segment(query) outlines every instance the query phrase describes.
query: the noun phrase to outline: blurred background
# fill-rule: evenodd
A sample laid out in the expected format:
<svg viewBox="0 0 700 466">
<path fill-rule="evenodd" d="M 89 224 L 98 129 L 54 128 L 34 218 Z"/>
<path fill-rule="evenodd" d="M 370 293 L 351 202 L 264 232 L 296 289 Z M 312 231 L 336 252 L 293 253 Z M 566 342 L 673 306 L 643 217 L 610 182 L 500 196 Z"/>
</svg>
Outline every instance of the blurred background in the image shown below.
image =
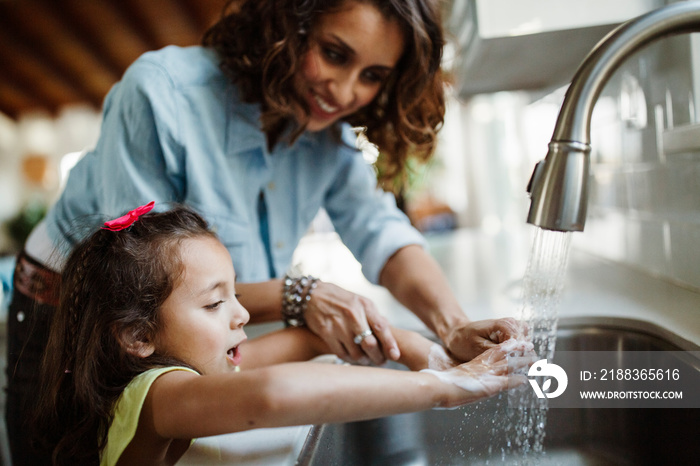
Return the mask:
<svg viewBox="0 0 700 466">
<path fill-rule="evenodd" d="M 525 189 L 535 163 L 544 157 L 566 88 L 582 59 L 601 38 L 620 23 L 675 0 L 445 0 L 443 4 L 449 40 L 443 64 L 452 77 L 446 118 L 436 156 L 427 165 L 414 167 L 400 200 L 413 223 L 428 236 L 432 253 L 444 268 L 467 314 L 476 319 L 514 314 L 533 228 L 525 223 L 529 202 Z M 656 41 L 627 60 L 607 84 L 593 111 L 589 209 L 585 232 L 573 234 L 573 249 L 579 253 L 572 268 L 578 281 L 561 308 L 571 315 L 618 315 L 652 321 L 697 342 L 699 333 L 700 249 L 700 37 L 696 33 Z M 29 232 L 58 197 L 72 166 L 96 143 L 100 129 L 102 100 L 130 63 L 146 51 L 170 45 L 194 45 L 220 14 L 224 0 L 0 0 L 0 309 L 0 360 L 4 359 L 4 330 L 14 259 Z M 360 289 L 360 269 L 321 214 L 300 249 L 306 271 L 354 290 Z M 405 312 L 397 322 L 419 328 L 418 320 Z M 391 301 L 377 294 L 378 307 L 393 313 Z M 0 463 L 7 463 L 4 433 L 0 431 Z"/>
</svg>

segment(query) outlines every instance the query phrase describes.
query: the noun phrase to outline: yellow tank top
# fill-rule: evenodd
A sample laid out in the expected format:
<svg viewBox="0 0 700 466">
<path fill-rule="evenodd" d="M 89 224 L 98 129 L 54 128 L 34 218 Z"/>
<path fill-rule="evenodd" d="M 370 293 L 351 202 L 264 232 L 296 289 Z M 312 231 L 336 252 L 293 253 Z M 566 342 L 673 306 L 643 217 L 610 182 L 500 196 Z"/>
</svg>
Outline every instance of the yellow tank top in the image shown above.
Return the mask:
<svg viewBox="0 0 700 466">
<path fill-rule="evenodd" d="M 117 401 L 112 422 L 109 429 L 107 443 L 101 454 L 100 466 L 114 466 L 135 435 L 141 410 L 146 397 L 153 382 L 162 374 L 175 370 L 182 370 L 197 373 L 191 369 L 184 367 L 175 366 L 151 369 L 135 377 L 126 387 Z"/>
</svg>

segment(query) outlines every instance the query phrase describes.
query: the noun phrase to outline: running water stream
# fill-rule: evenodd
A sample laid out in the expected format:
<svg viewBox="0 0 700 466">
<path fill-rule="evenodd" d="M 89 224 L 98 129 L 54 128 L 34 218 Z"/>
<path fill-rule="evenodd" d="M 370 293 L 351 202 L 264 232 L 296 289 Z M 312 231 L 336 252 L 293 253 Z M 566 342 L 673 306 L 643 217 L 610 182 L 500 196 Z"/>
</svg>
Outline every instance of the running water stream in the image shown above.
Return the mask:
<svg viewBox="0 0 700 466">
<path fill-rule="evenodd" d="M 535 237 L 523 281 L 523 291 L 522 306 L 520 318 L 528 324 L 532 341 L 535 346 L 535 350 L 541 358 L 550 358 L 554 355 L 558 317 L 558 308 L 567 268 L 571 233 L 546 230 L 538 228 Z"/>
<path fill-rule="evenodd" d="M 558 316 L 558 309 L 565 278 L 571 237 L 571 233 L 552 231 L 538 228 L 534 240 L 523 281 L 523 292 L 520 319 L 528 325 L 529 335 L 539 359 L 551 360 L 555 351 Z M 547 399 L 538 399 L 529 385 L 525 384 L 511 391 L 508 396 L 508 420 L 506 427 L 507 457 L 516 458 L 519 465 L 537 464 L 545 453 L 543 447 L 547 417 Z"/>
</svg>

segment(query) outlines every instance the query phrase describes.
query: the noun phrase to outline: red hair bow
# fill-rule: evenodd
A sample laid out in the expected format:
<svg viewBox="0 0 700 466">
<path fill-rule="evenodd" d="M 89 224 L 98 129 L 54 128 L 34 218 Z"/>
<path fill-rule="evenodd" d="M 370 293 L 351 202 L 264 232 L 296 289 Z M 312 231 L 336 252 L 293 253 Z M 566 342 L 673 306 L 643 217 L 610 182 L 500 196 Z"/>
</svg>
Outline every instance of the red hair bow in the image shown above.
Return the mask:
<svg viewBox="0 0 700 466">
<path fill-rule="evenodd" d="M 152 201 L 147 204 L 130 211 L 126 215 L 110 221 L 105 222 L 103 229 L 114 231 L 119 231 L 129 227 L 141 216 L 151 211 L 154 206 L 154 201 Z"/>
</svg>

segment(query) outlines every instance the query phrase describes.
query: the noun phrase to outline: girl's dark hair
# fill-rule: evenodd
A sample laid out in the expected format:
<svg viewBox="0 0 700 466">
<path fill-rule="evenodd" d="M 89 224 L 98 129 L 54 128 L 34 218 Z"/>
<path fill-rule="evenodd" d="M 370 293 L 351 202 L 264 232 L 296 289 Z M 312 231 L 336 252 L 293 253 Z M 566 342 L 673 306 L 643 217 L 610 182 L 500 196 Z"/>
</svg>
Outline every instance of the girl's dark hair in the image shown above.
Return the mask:
<svg viewBox="0 0 700 466">
<path fill-rule="evenodd" d="M 221 19 L 205 33 L 203 44 L 215 49 L 221 57 L 221 67 L 239 87 L 245 101 L 262 103 L 262 126 L 268 137 L 268 144 L 273 145 L 287 125 L 296 125 L 291 116 L 294 108 L 307 108 L 293 87 L 293 76 L 299 67 L 301 57 L 308 49 L 307 38 L 321 15 L 339 10 L 348 1 L 371 4 L 387 17 L 398 21 L 404 33 L 406 46 L 394 72 L 372 103 L 345 119 L 352 125 L 365 128 L 368 139 L 378 146 L 382 160 L 379 182 L 383 184 L 404 174 L 407 159 L 411 157 L 427 161 L 434 151 L 438 131 L 443 123 L 445 110 L 444 79 L 440 66 L 444 41 L 439 0 L 229 0 Z M 305 129 L 303 121 L 292 133 L 295 138 Z"/>
<path fill-rule="evenodd" d="M 128 352 L 125 346 L 128 341 L 151 341 L 159 325 L 159 309 L 177 284 L 183 268 L 177 246 L 185 239 L 214 235 L 199 215 L 183 206 L 163 213 L 150 213 L 143 216 L 127 229 L 117 232 L 101 229 L 79 244 L 70 255 L 62 273 L 60 301 L 51 326 L 50 334 L 41 369 L 42 390 L 34 418 L 34 425 L 42 445 L 53 449 L 53 464 L 90 464 L 96 462 L 105 443 L 114 404 L 126 386 L 136 375 L 157 366 L 184 364 L 157 353 L 144 359 Z"/>
</svg>

